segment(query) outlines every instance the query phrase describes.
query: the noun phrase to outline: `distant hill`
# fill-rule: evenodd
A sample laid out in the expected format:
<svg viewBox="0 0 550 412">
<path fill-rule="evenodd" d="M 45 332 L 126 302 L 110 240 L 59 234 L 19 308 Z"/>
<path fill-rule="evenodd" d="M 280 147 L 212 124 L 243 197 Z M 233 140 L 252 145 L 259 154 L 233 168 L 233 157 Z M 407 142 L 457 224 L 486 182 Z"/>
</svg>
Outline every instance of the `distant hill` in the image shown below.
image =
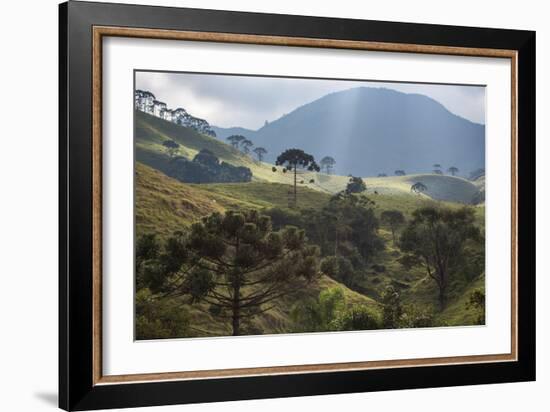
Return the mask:
<svg viewBox="0 0 550 412">
<path fill-rule="evenodd" d="M 216 137 L 222 141 L 226 141 L 226 138 L 232 135 L 241 135 L 245 136 L 250 139 L 254 139 L 256 131 L 248 129 L 241 127 L 236 127 L 224 128 L 215 126 L 211 126 L 212 130 L 216 133 Z"/>
<path fill-rule="evenodd" d="M 434 163 L 441 164 L 443 169 L 453 166 L 460 168 L 460 175 L 466 175 L 473 170 L 484 167 L 485 149 L 485 127 L 454 115 L 438 102 L 424 95 L 403 93 L 388 89 L 360 87 L 330 94 L 298 108 L 279 119 L 271 122 L 255 132 L 243 130 L 239 132 L 253 141 L 255 145 L 264 147 L 269 151 L 265 160 L 273 162 L 279 153 L 288 148 L 300 148 L 314 155 L 317 160 L 328 154 L 336 159 L 336 173 L 341 175 L 376 176 L 380 173 L 391 175 L 398 168 L 410 173 L 430 173 Z M 220 137 L 225 134 L 220 130 Z"/>
</svg>

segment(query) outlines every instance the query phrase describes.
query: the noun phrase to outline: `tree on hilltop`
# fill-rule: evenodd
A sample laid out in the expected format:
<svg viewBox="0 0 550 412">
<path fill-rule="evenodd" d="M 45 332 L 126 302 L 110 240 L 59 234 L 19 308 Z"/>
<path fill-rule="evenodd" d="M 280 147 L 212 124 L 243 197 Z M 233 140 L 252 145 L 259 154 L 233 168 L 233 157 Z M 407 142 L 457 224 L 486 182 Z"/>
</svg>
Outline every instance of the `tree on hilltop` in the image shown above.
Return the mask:
<svg viewBox="0 0 550 412">
<path fill-rule="evenodd" d="M 316 162 L 313 156 L 299 149 L 287 149 L 277 157 L 275 164 L 278 166 L 282 166 L 294 172 L 294 189 L 293 194 L 294 206 L 297 206 L 297 170 L 302 169 L 319 172 L 320 168 Z"/>
<path fill-rule="evenodd" d="M 248 139 L 245 138 L 245 139 L 240 142 L 242 143 L 240 143 L 244 153 L 247 154 L 249 154 L 252 146 L 253 146 L 253 142 Z"/>
<path fill-rule="evenodd" d="M 364 192 L 367 188 L 367 187 L 363 179 L 360 177 L 351 176 L 346 187 L 346 192 L 347 194 L 356 193 L 360 193 Z"/>
<path fill-rule="evenodd" d="M 459 171 L 458 167 L 452 166 L 448 168 L 448 172 L 451 173 L 452 176 L 455 176 Z"/>
<path fill-rule="evenodd" d="M 267 150 L 265 148 L 261 147 L 257 147 L 253 149 L 253 151 L 257 156 L 259 162 L 261 162 L 266 154 L 267 154 Z"/>
<path fill-rule="evenodd" d="M 336 162 L 334 158 L 330 156 L 326 156 L 321 159 L 320 164 L 321 168 L 324 169 L 326 174 L 331 174 L 333 169 Z"/>
<path fill-rule="evenodd" d="M 226 138 L 235 149 L 238 149 L 242 141 L 246 139 L 244 136 L 240 135 L 232 135 Z"/>
</svg>

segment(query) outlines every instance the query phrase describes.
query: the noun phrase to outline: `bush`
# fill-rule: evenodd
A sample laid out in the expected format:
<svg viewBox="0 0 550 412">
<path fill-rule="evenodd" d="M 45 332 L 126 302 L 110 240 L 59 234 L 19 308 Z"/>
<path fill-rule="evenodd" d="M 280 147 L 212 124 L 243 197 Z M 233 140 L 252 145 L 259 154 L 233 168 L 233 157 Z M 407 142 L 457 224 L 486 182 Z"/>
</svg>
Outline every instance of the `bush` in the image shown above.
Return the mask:
<svg viewBox="0 0 550 412">
<path fill-rule="evenodd" d="M 135 299 L 136 321 L 136 339 L 140 340 L 151 339 L 162 339 L 188 337 L 193 336 L 189 324 L 189 316 L 187 311 L 175 302 L 169 301 L 162 299 L 157 300 L 149 289 L 145 288 L 137 291 Z"/>
<path fill-rule="evenodd" d="M 373 263 L 372 268 L 376 273 L 383 273 L 387 270 L 386 269 L 384 265 L 374 264 Z"/>
<path fill-rule="evenodd" d="M 252 178 L 252 173 L 250 169 L 246 167 L 237 167 L 225 162 L 220 163 L 217 157 L 210 150 L 202 149 L 195 157 L 192 161 L 182 156 L 167 157 L 156 153 L 141 151 L 137 153 L 137 160 L 154 168 L 175 179 L 188 183 L 226 183 L 249 182 Z"/>
<path fill-rule="evenodd" d="M 381 328 L 381 321 L 378 315 L 370 310 L 364 305 L 353 305 L 352 307 L 340 313 L 338 317 L 331 323 L 331 330 L 345 331 L 360 330 L 372 330 Z"/>
<path fill-rule="evenodd" d="M 347 258 L 340 256 L 330 256 L 323 259 L 321 263 L 321 271 L 325 274 L 333 279 L 338 281 L 349 287 L 351 287 L 355 284 L 356 274 L 354 269 L 351 263 Z"/>
<path fill-rule="evenodd" d="M 338 287 L 322 290 L 317 299 L 310 299 L 304 302 L 300 302 L 294 306 L 291 312 L 291 318 L 293 322 L 292 332 L 315 332 L 338 331 L 364 330 L 379 329 L 382 325 L 379 315 L 364 305 L 346 305 L 345 296 L 342 289 Z"/>
</svg>

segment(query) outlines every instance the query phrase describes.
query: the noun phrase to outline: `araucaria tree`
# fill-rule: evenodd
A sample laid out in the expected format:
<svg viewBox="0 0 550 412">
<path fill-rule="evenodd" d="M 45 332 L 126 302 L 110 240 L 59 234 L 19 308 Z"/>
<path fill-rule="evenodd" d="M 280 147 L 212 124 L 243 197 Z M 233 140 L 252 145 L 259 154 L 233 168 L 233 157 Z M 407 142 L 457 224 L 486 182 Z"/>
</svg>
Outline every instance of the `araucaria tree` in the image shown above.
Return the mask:
<svg viewBox="0 0 550 412">
<path fill-rule="evenodd" d="M 257 147 L 253 149 L 253 151 L 257 156 L 259 162 L 261 162 L 266 154 L 267 154 L 267 150 L 265 148 L 261 147 Z"/>
<path fill-rule="evenodd" d="M 306 153 L 302 150 L 298 149 L 288 149 L 277 157 L 275 164 L 279 166 L 282 166 L 294 172 L 294 185 L 293 183 L 294 190 L 293 194 L 294 206 L 297 206 L 297 170 L 302 169 L 319 172 L 320 168 L 312 155 Z"/>
<path fill-rule="evenodd" d="M 426 207 L 416 210 L 413 214 L 413 218 L 403 232 L 401 236 L 400 247 L 406 255 L 403 261 L 407 261 L 409 265 L 418 265 L 424 267 L 428 276 L 436 283 L 438 290 L 438 297 L 441 310 L 445 307 L 448 287 L 451 282 L 451 277 L 457 273 L 464 265 L 467 243 L 472 242 L 479 242 L 481 237 L 479 228 L 474 224 L 475 218 L 473 208 L 464 208 L 456 210 L 431 207 Z"/>
<path fill-rule="evenodd" d="M 226 138 L 235 149 L 238 149 L 242 141 L 246 139 L 244 136 L 240 135 L 232 135 Z"/>
<path fill-rule="evenodd" d="M 402 212 L 398 210 L 384 210 L 381 215 L 381 220 L 389 226 L 392 234 L 393 243 L 396 244 L 396 232 L 405 222 L 405 218 Z"/>
<path fill-rule="evenodd" d="M 452 176 L 455 176 L 459 171 L 458 167 L 452 166 L 448 168 L 448 172 L 451 173 Z"/>
<path fill-rule="evenodd" d="M 248 139 L 245 138 L 245 139 L 240 142 L 242 143 L 240 143 L 244 153 L 247 154 L 249 154 L 252 146 L 253 146 L 253 142 Z"/>
<path fill-rule="evenodd" d="M 224 214 L 215 213 L 192 225 L 189 234 L 177 233 L 167 240 L 164 253 L 152 267 L 158 269 L 149 273 L 147 285 L 153 292 L 160 293 L 167 297 L 185 296 L 190 298 L 191 303 L 201 303 L 209 305 L 209 313 L 230 323 L 233 335 L 240 335 L 242 322 L 270 309 L 275 300 L 304 288 L 318 277 L 318 248 L 308 244 L 303 230 L 288 226 L 279 231 L 273 231 L 270 218 L 256 211 L 234 212 L 229 211 Z"/>
<path fill-rule="evenodd" d="M 326 174 L 331 174 L 336 162 L 334 158 L 330 156 L 326 156 L 321 159 L 320 164 L 321 168 L 324 169 Z"/>
<path fill-rule="evenodd" d="M 172 140 L 166 140 L 162 142 L 163 145 L 166 149 L 167 153 L 171 158 L 174 157 L 178 150 L 180 146 L 178 143 Z"/>
</svg>

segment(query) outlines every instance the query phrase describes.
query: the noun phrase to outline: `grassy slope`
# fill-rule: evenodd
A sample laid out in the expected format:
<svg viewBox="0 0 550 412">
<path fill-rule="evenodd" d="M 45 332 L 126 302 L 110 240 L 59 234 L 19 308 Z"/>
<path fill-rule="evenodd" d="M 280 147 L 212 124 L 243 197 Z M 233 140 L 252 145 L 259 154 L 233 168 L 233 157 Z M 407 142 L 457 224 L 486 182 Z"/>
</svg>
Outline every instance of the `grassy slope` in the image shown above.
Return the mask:
<svg viewBox="0 0 550 412">
<path fill-rule="evenodd" d="M 178 154 L 191 159 L 202 149 L 207 149 L 211 151 L 220 159 L 236 166 L 244 166 L 251 169 L 254 181 L 263 182 L 280 183 L 289 185 L 293 183 L 293 176 L 291 172 L 283 173 L 281 166 L 276 168 L 276 172 L 271 171 L 274 165 L 264 162 L 258 162 L 251 157 L 215 138 L 198 133 L 191 129 L 185 128 L 144 113 L 136 111 L 136 146 L 138 158 L 146 159 L 148 153 L 164 156 L 165 150 L 161 143 L 166 140 L 174 140 L 181 145 Z M 426 193 L 417 197 L 430 197 L 434 199 L 454 202 L 469 203 L 478 190 L 478 186 L 470 181 L 457 177 L 427 174 L 381 177 L 364 177 L 369 192 L 390 195 L 411 195 L 410 186 L 418 181 L 429 187 Z M 344 189 L 349 179 L 347 176 L 330 175 L 319 173 L 304 172 L 299 174 L 298 179 L 300 186 L 326 193 L 335 193 Z"/>
<path fill-rule="evenodd" d="M 257 162 L 231 147 L 217 140 L 139 112 L 137 116 L 137 150 L 164 155 L 163 140 L 172 139 L 181 144 L 180 154 L 191 158 L 202 148 L 208 148 L 221 159 L 230 163 L 250 167 L 254 175 L 254 181 L 246 184 L 222 184 L 194 185 L 182 183 L 138 162 L 136 168 L 136 195 L 137 199 L 136 220 L 138 233 L 153 231 L 166 235 L 210 213 L 235 208 L 259 208 L 275 206 L 286 207 L 289 188 L 292 178 L 291 173 L 283 173 L 280 168 L 273 174 L 270 164 Z M 456 177 L 432 175 L 410 175 L 400 177 L 365 178 L 368 188 L 366 195 L 376 202 L 375 209 L 378 216 L 383 210 L 394 209 L 402 211 L 408 219 L 417 207 L 439 204 L 450 207 L 459 207 L 458 202 L 436 201 L 425 195 L 412 195 L 409 186 L 419 180 L 429 187 L 428 193 L 432 196 L 450 200 L 468 199 L 477 189 L 471 182 Z M 385 270 L 379 273 L 372 270 L 367 273 L 362 285 L 365 294 L 377 299 L 386 286 L 391 284 L 400 288 L 405 301 L 433 305 L 437 302 L 435 287 L 420 268 L 407 271 L 399 264 L 400 250 L 393 245 L 389 228 L 382 226 L 379 233 L 386 239 L 387 249 L 372 263 L 384 266 Z M 347 182 L 348 177 L 310 173 L 299 177 L 307 182 L 311 178 L 316 179 L 313 184 L 299 185 L 299 207 L 322 207 L 332 193 L 342 190 Z M 292 302 L 284 302 L 283 309 L 272 310 L 258 319 L 256 326 L 275 331 L 283 330 Z M 448 308 L 440 315 L 441 319 L 454 323 L 468 324 L 473 320 L 462 310 L 467 290 L 450 300 Z M 475 209 L 481 227 L 484 223 L 484 207 L 480 206 Z M 357 299 L 376 304 L 372 299 L 348 290 Z M 205 315 L 199 312 L 192 314 L 197 322 L 206 321 Z M 327 287 L 332 280 L 326 277 L 321 285 Z M 307 293 L 318 293 L 318 289 L 314 288 Z"/>
<path fill-rule="evenodd" d="M 165 235 L 188 225 L 202 217 L 217 211 L 222 212 L 228 209 L 243 208 L 262 208 L 276 206 L 287 207 L 287 198 L 288 186 L 277 183 L 262 183 L 256 182 L 233 184 L 187 184 L 171 178 L 156 170 L 137 161 L 136 166 L 136 221 L 138 233 L 155 232 Z M 310 208 L 321 207 L 330 198 L 327 194 L 301 187 L 298 191 L 299 207 Z"/>
</svg>

